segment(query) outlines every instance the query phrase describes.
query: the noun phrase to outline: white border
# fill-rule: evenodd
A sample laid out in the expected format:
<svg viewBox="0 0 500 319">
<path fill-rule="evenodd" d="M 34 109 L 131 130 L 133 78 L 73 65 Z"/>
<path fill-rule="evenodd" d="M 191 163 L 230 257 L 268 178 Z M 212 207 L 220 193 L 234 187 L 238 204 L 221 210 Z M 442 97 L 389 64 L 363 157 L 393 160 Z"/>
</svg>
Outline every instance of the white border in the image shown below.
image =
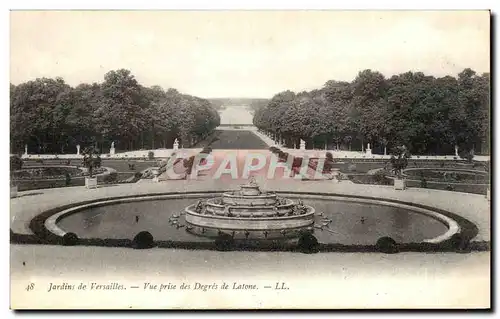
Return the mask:
<svg viewBox="0 0 500 319">
<path fill-rule="evenodd" d="M 84 8 L 89 9 L 93 8 L 104 9 L 108 8 L 121 9 L 203 9 L 207 10 L 222 9 L 345 9 L 450 9 L 493 9 L 493 13 L 498 13 L 500 1 L 494 0 L 477 0 L 473 1 L 467 0 L 442 1 L 430 0 L 424 0 L 408 2 L 395 0 L 389 1 L 352 0 L 333 3 L 327 0 L 317 0 L 299 1 L 289 0 L 285 1 L 259 0 L 233 1 L 216 0 L 206 1 L 180 0 L 165 2 L 167 1 L 131 1 L 125 0 L 113 2 L 108 0 L 64 1 L 12 1 L 2 1 L 1 31 L 4 41 L 8 44 L 9 34 L 9 9 L 69 9 Z M 9 251 L 10 247 L 6 228 L 4 227 L 5 235 L 3 243 L 2 284 L 2 318 L 12 318 L 15 314 L 8 310 L 10 305 L 9 296 L 10 279 L 9 274 Z M 3 49 L 3 61 L 2 66 L 3 70 L 2 97 L 3 104 L 1 110 L 7 114 L 1 117 L 5 124 L 0 126 L 4 133 L 3 136 L 9 136 L 8 98 L 9 72 L 9 48 L 7 44 Z M 2 193 L 5 199 L 4 204 L 4 218 L 7 220 L 10 200 L 7 196 L 8 181 L 7 160 L 7 154 L 9 147 L 9 138 L 1 138 L 2 148 L 5 152 L 1 158 L 3 170 L 0 170 L 2 184 Z M 336 313 L 336 317 L 353 316 L 353 314 L 342 314 Z M 427 313 L 421 313 L 427 318 L 438 317 Z M 499 149 L 499 141 L 495 139 L 495 149 Z M 93 314 L 97 318 L 104 317 L 104 314 Z M 274 313 L 265 316 L 273 317 L 281 315 Z M 447 315 L 455 317 L 455 314 L 440 314 L 439 317 Z M 48 313 L 38 315 L 48 317 L 53 315 Z M 169 313 L 168 316 L 177 316 L 179 313 Z M 496 111 L 495 121 L 497 120 L 500 112 Z M 204 314 L 208 316 L 219 316 L 219 314 Z M 493 90 L 498 90 L 498 80 Z M 79 312 L 70 315 L 81 316 Z M 294 314 L 280 314 L 288 317 Z M 317 314 L 327 316 L 330 314 Z M 496 73 L 496 69 L 490 71 Z"/>
</svg>

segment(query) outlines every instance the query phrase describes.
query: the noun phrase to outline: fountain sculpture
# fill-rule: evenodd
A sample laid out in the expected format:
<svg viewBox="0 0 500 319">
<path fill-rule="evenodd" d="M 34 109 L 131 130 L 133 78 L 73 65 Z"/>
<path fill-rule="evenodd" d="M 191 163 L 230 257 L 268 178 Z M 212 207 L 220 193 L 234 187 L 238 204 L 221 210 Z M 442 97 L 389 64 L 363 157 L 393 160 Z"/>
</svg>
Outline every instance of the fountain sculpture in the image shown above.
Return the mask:
<svg viewBox="0 0 500 319">
<path fill-rule="evenodd" d="M 185 218 L 189 230 L 196 234 L 206 236 L 217 236 L 223 233 L 231 234 L 234 239 L 242 238 L 265 239 L 298 237 L 305 232 L 312 233 L 314 222 L 314 208 L 303 204 L 301 200 L 296 203 L 290 199 L 281 197 L 274 193 L 262 191 L 252 178 L 248 184 L 240 186 L 240 190 L 224 193 L 221 197 L 200 201 L 185 208 Z"/>
</svg>

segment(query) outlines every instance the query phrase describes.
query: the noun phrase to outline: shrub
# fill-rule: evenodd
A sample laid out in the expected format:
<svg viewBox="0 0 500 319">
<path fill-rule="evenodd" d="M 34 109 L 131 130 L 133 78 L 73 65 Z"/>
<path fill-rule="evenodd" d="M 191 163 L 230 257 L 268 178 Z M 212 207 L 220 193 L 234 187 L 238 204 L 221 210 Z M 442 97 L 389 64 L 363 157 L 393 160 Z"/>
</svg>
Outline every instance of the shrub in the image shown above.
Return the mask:
<svg viewBox="0 0 500 319">
<path fill-rule="evenodd" d="M 135 164 L 132 163 L 128 163 L 129 170 L 135 170 Z"/>
<path fill-rule="evenodd" d="M 154 160 L 155 155 L 153 151 L 149 151 L 148 154 L 148 159 L 150 160 Z"/>
<path fill-rule="evenodd" d="M 472 152 L 462 151 L 459 155 L 461 159 L 466 159 L 468 163 L 472 163 L 474 155 L 473 156 Z"/>
<path fill-rule="evenodd" d="M 215 245 L 217 250 L 222 251 L 227 251 L 231 250 L 234 245 L 234 240 L 231 235 L 224 233 L 223 233 L 217 237 L 215 241 Z"/>
<path fill-rule="evenodd" d="M 393 238 L 389 237 L 382 237 L 377 240 L 375 247 L 379 252 L 388 253 L 396 253 L 399 251 L 398 246 L 396 242 Z"/>
<path fill-rule="evenodd" d="M 460 233 L 456 233 L 450 238 L 448 244 L 449 244 L 451 249 L 461 252 L 466 251 L 468 250 L 470 241 L 468 237 Z"/>
<path fill-rule="evenodd" d="M 276 146 L 271 146 L 270 148 L 269 146 L 269 151 L 273 152 L 271 153 L 276 153 L 280 151 L 279 148 L 275 147 Z"/>
<path fill-rule="evenodd" d="M 62 238 L 62 244 L 65 246 L 72 246 L 77 244 L 79 239 L 77 235 L 71 232 L 67 233 L 65 233 Z"/>
<path fill-rule="evenodd" d="M 153 236 L 150 232 L 146 231 L 140 231 L 134 238 L 132 242 L 132 247 L 136 249 L 143 249 L 152 248 L 154 245 L 154 240 Z"/>
<path fill-rule="evenodd" d="M 299 237 L 298 244 L 298 248 L 304 253 L 313 253 L 318 251 L 319 245 L 317 238 L 310 233 L 304 233 Z"/>
</svg>

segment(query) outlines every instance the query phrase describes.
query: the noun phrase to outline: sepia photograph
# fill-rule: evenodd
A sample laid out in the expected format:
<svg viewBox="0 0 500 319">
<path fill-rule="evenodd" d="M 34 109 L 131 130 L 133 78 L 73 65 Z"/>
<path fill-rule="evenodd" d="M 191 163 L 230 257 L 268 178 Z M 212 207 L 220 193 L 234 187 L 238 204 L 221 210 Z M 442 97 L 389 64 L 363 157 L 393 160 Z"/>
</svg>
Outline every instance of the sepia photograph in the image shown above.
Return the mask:
<svg viewBox="0 0 500 319">
<path fill-rule="evenodd" d="M 408 11 L 274 10 L 185 10 L 13 10 L 9 12 L 10 120 L 10 308 L 14 310 L 95 309 L 223 310 L 230 309 L 491 309 L 491 111 L 490 48 L 492 13 L 487 10 Z"/>
</svg>

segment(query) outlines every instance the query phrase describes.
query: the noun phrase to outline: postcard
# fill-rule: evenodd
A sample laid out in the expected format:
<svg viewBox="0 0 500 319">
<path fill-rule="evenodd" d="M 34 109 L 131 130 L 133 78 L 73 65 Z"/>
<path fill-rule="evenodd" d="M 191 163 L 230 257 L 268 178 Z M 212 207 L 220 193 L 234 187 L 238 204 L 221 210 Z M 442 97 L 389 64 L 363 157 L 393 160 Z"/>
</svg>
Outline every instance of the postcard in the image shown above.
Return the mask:
<svg viewBox="0 0 500 319">
<path fill-rule="evenodd" d="M 10 11 L 10 273 L 11 309 L 491 309 L 490 72 L 490 11 L 477 11 L 57 11 Z"/>
</svg>

